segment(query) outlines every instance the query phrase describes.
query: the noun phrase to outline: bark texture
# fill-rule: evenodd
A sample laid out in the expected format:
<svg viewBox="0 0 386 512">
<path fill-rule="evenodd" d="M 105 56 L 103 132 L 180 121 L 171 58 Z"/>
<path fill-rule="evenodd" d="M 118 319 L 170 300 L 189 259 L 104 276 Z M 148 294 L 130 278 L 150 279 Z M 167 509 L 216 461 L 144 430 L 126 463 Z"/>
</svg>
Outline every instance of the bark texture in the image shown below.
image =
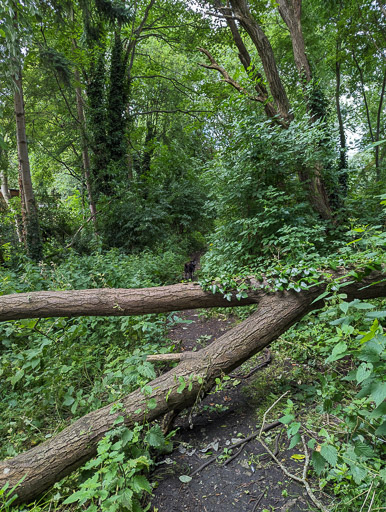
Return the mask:
<svg viewBox="0 0 386 512">
<path fill-rule="evenodd" d="M 304 82 L 309 83 L 312 77 L 309 62 L 307 57 L 301 24 L 301 0 L 278 0 L 278 6 L 279 12 L 290 32 L 293 51 L 295 63 L 300 77 Z"/>
<path fill-rule="evenodd" d="M 224 373 L 228 373 L 269 344 L 310 311 L 322 305 L 313 301 L 326 287 L 322 285 L 316 288 L 299 293 L 283 292 L 273 294 L 262 293 L 258 310 L 246 320 L 201 351 L 181 354 L 179 365 L 151 382 L 152 393 L 145 398 L 139 389 L 135 391 L 121 400 L 125 410 L 125 423 L 129 428 L 136 422 L 151 421 L 161 415 L 173 410 L 180 410 L 193 404 L 212 388 L 216 378 Z M 123 411 L 111 414 L 112 403 L 79 419 L 56 436 L 36 447 L 11 459 L 0 462 L 0 488 L 9 481 L 11 487 L 16 484 L 25 476 L 24 480 L 17 489 L 19 503 L 35 499 L 55 482 L 70 473 L 96 454 L 97 443 L 113 425 L 114 421 Z M 385 274 L 380 272 L 375 272 L 361 282 L 351 283 L 340 289 L 348 294 L 348 300 L 355 298 L 370 298 L 386 296 Z M 183 393 L 178 393 L 179 378 L 187 380 L 193 376 L 192 388 L 186 387 Z M 146 400 L 155 398 L 156 408 L 146 409 Z M 204 379 L 205 385 L 199 384 L 200 378 Z"/>
<path fill-rule="evenodd" d="M 38 262 L 42 257 L 42 249 L 37 207 L 35 199 L 32 185 L 27 142 L 23 90 L 21 69 L 19 69 L 19 73 L 14 75 L 13 79 L 15 87 L 14 102 L 16 121 L 16 129 L 17 145 L 19 168 L 19 177 L 22 206 L 22 211 L 27 251 L 30 257 Z"/>
<path fill-rule="evenodd" d="M 203 291 L 197 283 L 182 283 L 168 286 L 136 289 L 97 289 L 62 291 L 47 291 L 24 293 L 0 296 L 0 321 L 5 321 L 24 318 L 66 317 L 79 316 L 123 316 L 165 312 L 205 307 L 221 307 L 245 305 L 258 302 L 263 293 L 260 289 L 251 292 L 249 298 L 238 300 L 234 295 L 231 301 L 224 299 L 222 295 Z"/>
<path fill-rule="evenodd" d="M 229 0 L 236 18 L 239 20 L 241 25 L 249 35 L 259 54 L 270 89 L 272 95 L 278 111 L 281 117 L 285 120 L 290 120 L 294 117 L 290 111 L 290 104 L 286 92 L 279 75 L 273 50 L 268 38 L 260 26 L 250 12 L 247 2 L 244 0 Z"/>
<path fill-rule="evenodd" d="M 264 104 L 266 115 L 284 128 L 287 128 L 293 119 L 293 115 L 288 97 L 277 67 L 274 52 L 267 36 L 251 12 L 247 0 L 230 0 L 226 6 L 219 0 L 214 0 L 214 6 L 225 19 L 239 53 L 239 59 L 249 77 L 253 80 L 257 96 L 252 97 L 236 82 L 229 76 L 225 69 L 218 65 L 208 51 L 201 48 L 199 50 L 207 55 L 212 64 L 202 66 L 211 69 L 215 69 L 223 75 L 225 81 L 244 94 L 248 95 L 252 99 Z M 301 0 L 278 0 L 279 11 L 290 32 L 295 62 L 303 88 L 312 80 L 312 74 L 306 51 L 301 22 Z M 298 170 L 299 179 L 307 192 L 309 202 L 322 219 L 330 220 L 333 216 L 322 174 L 318 168 L 307 169 L 303 167 Z M 269 101 L 268 90 L 264 82 L 264 78 L 252 64 L 250 55 L 242 39 L 235 19 L 239 21 L 240 25 L 249 36 L 259 55 L 273 101 Z M 314 121 L 318 119 L 318 115 L 311 114 Z"/>
</svg>

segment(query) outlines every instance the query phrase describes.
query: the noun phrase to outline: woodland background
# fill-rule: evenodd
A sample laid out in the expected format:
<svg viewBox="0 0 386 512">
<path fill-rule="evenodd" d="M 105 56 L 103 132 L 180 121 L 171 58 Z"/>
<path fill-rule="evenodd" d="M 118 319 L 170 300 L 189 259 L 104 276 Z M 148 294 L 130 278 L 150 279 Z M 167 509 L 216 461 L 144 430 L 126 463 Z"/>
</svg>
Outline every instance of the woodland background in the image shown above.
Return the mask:
<svg viewBox="0 0 386 512">
<path fill-rule="evenodd" d="M 146 355 L 174 352 L 166 333 L 178 319 L 172 312 L 134 316 L 59 316 L 53 313 L 37 319 L 16 311 L 16 320 L 6 321 L 7 295 L 52 290 L 150 288 L 183 282 L 184 263 L 194 255 L 201 255 L 198 280 L 202 289 L 234 304 L 250 296 L 250 276 L 262 283 L 266 292 L 300 294 L 323 282 L 322 297 L 327 303 L 282 334 L 277 352 L 291 350 L 291 358 L 308 364 L 310 378 L 301 390 L 291 388 L 287 403 L 279 404 L 274 417 L 282 416 L 291 447 L 301 444 L 301 432 L 315 432 L 308 441 L 311 458 L 310 474 L 326 494 L 329 510 L 384 510 L 382 500 L 386 476 L 382 463 L 386 430 L 385 336 L 384 273 L 386 178 L 385 108 L 385 9 L 379 0 L 231 0 L 227 3 L 168 0 L 129 1 L 97 0 L 0 0 L 0 172 L 2 197 L 0 201 L 0 456 L 6 461 L 50 438 L 77 419 L 140 388 L 159 375 L 160 368 L 146 360 Z M 158 426 L 145 420 L 131 427 L 119 426 L 100 440 L 97 456 L 50 489 L 43 499 L 27 506 L 14 504 L 8 483 L 0 491 L 0 510 L 148 510 L 142 492 L 152 492 L 150 470 L 159 452 L 170 449 L 172 441 Z M 346 291 L 342 274 L 357 282 L 368 277 L 378 287 L 374 293 Z M 233 309 L 242 321 L 257 309 L 254 305 Z M 313 412 L 299 422 L 297 418 L 307 403 Z M 270 395 L 267 408 L 280 396 L 279 389 Z M 326 416 L 338 419 L 327 424 Z"/>
</svg>

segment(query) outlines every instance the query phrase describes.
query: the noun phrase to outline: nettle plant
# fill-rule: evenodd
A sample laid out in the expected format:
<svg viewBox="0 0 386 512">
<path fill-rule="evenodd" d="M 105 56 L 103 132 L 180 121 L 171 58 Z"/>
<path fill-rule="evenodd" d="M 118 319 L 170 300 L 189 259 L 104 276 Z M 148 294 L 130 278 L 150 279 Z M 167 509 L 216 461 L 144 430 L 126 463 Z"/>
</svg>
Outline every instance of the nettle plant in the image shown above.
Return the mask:
<svg viewBox="0 0 386 512">
<path fill-rule="evenodd" d="M 109 431 L 98 444 L 96 457 L 85 464 L 81 471 L 83 475 L 91 475 L 79 485 L 79 489 L 68 497 L 62 504 L 66 505 L 76 503 L 86 512 L 114 512 L 119 511 L 142 512 L 149 509 L 148 505 L 144 509 L 141 502 L 142 493 L 152 493 L 152 487 L 145 474 L 153 464 L 149 449 L 165 452 L 170 452 L 172 448 L 170 438 L 172 434 L 165 438 L 159 425 L 148 426 L 136 424 L 131 430 L 124 425 L 124 416 L 119 416 L 114 423 L 114 428 Z M 122 404 L 118 403 L 112 408 L 112 412 L 123 408 Z"/>
<path fill-rule="evenodd" d="M 328 424 L 321 427 L 317 420 L 309 417 L 305 426 L 296 417 L 296 404 L 289 399 L 281 421 L 286 424 L 291 449 L 301 441 L 300 431 L 304 427 L 307 433 L 318 432 L 308 440 L 308 446 L 312 451 L 312 465 L 320 480 L 320 487 L 332 490 L 340 500 L 338 510 L 356 511 L 356 505 L 362 505 L 364 499 L 372 501 L 374 505 L 382 502 L 382 490 L 386 482 L 386 469 L 382 462 L 384 451 L 386 431 L 386 377 L 385 372 L 386 348 L 386 337 L 382 324 L 386 315 L 386 311 L 377 309 L 375 305 L 358 299 L 348 302 L 346 294 L 338 293 L 328 298 L 331 306 L 319 316 L 330 321 L 329 324 L 335 328 L 335 335 L 327 339 L 318 349 L 323 354 L 328 355 L 324 362 L 326 366 L 324 374 L 318 374 L 318 383 L 308 397 L 317 401 L 316 411 L 320 418 L 329 417 Z"/>
</svg>

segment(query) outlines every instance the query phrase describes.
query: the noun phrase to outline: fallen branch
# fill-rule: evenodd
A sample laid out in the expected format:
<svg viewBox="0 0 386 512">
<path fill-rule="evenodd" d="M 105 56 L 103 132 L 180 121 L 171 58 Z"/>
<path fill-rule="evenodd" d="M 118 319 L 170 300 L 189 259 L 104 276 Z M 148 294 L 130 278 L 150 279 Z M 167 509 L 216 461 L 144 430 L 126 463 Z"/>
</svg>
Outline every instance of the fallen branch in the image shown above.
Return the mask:
<svg viewBox="0 0 386 512">
<path fill-rule="evenodd" d="M 308 495 L 316 507 L 323 512 L 330 512 L 314 495 L 311 488 L 306 479 L 306 475 L 309 465 L 309 456 L 307 448 L 305 443 L 304 436 L 301 436 L 304 448 L 305 459 L 305 463 L 303 469 L 303 475 L 301 478 L 289 472 L 265 443 L 259 435 L 258 439 L 264 448 L 280 467 L 286 476 L 304 485 Z"/>
<path fill-rule="evenodd" d="M 313 493 L 311 488 L 306 479 L 307 472 L 309 465 L 309 455 L 303 434 L 301 437 L 303 445 L 305 457 L 305 462 L 303 468 L 303 473 L 301 478 L 289 472 L 281 462 L 277 459 L 277 453 L 272 452 L 270 448 L 267 446 L 262 438 L 262 433 L 266 430 L 264 429 L 265 419 L 267 415 L 282 398 L 287 395 L 290 391 L 287 391 L 279 397 L 264 413 L 262 425 L 257 438 L 263 447 L 266 451 L 274 460 L 288 477 L 302 484 L 306 489 L 307 493 L 314 504 L 317 508 L 323 512 L 329 512 L 329 510 L 317 499 Z"/>
<path fill-rule="evenodd" d="M 196 308 L 229 307 L 258 304 L 269 296 L 286 297 L 289 292 L 277 292 L 273 294 L 265 289 L 266 281 L 262 283 L 251 276 L 243 281 L 248 285 L 247 297 L 238 299 L 236 290 L 226 298 L 220 293 L 205 291 L 195 282 L 148 288 L 128 289 L 94 289 L 59 291 L 44 291 L 12 294 L 0 296 L 0 321 L 4 321 L 27 318 L 65 317 L 88 316 L 124 316 L 177 311 Z M 339 279 L 340 286 L 344 286 L 344 281 L 351 280 L 351 284 L 341 289 L 348 293 L 352 290 L 355 294 L 354 298 L 374 298 L 383 296 L 386 292 L 386 285 L 385 274 L 381 271 L 374 271 L 360 283 L 352 280 L 346 269 L 341 269 L 331 273 L 331 279 Z M 295 294 L 302 300 L 306 300 L 310 295 L 314 301 L 326 288 L 326 283 L 321 282 L 310 289 L 301 291 Z M 321 301 L 310 309 L 316 309 L 322 305 Z"/>
<path fill-rule="evenodd" d="M 239 446 L 244 445 L 259 435 L 258 432 L 244 438 L 227 448 L 229 449 L 233 449 Z M 192 477 L 210 464 L 217 460 L 220 454 L 213 457 L 207 461 L 198 468 L 189 475 Z M 263 431 L 266 432 L 282 424 L 278 420 L 265 427 Z M 230 459 L 233 460 L 234 456 Z M 223 464 L 226 465 L 227 461 Z"/>
</svg>

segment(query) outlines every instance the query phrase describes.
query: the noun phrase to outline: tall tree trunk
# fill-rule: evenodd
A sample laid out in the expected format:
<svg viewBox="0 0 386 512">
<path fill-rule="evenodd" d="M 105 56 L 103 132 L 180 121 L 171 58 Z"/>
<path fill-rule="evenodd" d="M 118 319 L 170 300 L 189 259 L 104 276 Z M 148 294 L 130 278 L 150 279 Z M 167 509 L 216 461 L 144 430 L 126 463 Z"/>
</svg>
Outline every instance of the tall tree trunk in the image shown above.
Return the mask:
<svg viewBox="0 0 386 512">
<path fill-rule="evenodd" d="M 215 0 L 215 6 L 225 16 L 235 43 L 239 51 L 239 58 L 249 75 L 250 71 L 250 57 L 241 38 L 235 23 L 228 15 L 233 14 L 250 37 L 257 50 L 262 63 L 269 87 L 275 106 L 271 108 L 269 104 L 264 108 L 269 118 L 276 109 L 280 117 L 285 120 L 284 128 L 288 126 L 293 118 L 288 98 L 277 68 L 274 53 L 267 36 L 251 14 L 246 0 L 230 0 L 232 11 L 222 5 L 221 0 Z M 300 19 L 301 13 L 301 0 L 280 0 L 280 7 L 284 20 L 289 26 L 295 59 L 299 73 L 307 82 L 311 80 L 311 71 L 306 54 Z M 301 168 L 298 172 L 299 179 L 306 190 L 309 202 L 322 219 L 329 220 L 333 217 L 320 167 L 316 166 L 312 169 Z M 263 83 L 261 88 L 256 89 L 261 95 L 267 90 Z"/>
<path fill-rule="evenodd" d="M 346 140 L 342 115 L 340 105 L 340 96 L 341 74 L 341 65 L 340 58 L 341 42 L 338 38 L 336 48 L 336 59 L 335 66 L 336 82 L 335 97 L 337 114 L 339 129 L 340 145 L 339 152 L 340 150 L 339 179 L 339 183 L 341 192 L 345 197 L 347 194 L 347 153 Z"/>
<path fill-rule="evenodd" d="M 366 92 L 364 78 L 362 69 L 354 52 L 354 50 L 352 53 L 355 64 L 359 73 L 360 79 L 361 88 L 364 102 L 367 121 L 370 135 L 371 141 L 374 142 L 374 137 L 370 115 L 369 107 L 368 105 Z"/>
<path fill-rule="evenodd" d="M 260 26 L 256 21 L 251 14 L 248 6 L 246 0 L 230 0 L 235 16 L 239 20 L 242 27 L 246 30 L 257 50 L 263 66 L 264 70 L 270 89 L 273 98 L 280 116 L 287 121 L 291 120 L 294 117 L 290 111 L 290 104 L 285 90 L 279 75 L 272 47 L 266 35 Z"/>
<path fill-rule="evenodd" d="M 36 261 L 42 260 L 42 246 L 39 227 L 38 212 L 33 190 L 31 178 L 26 131 L 24 103 L 22 83 L 22 73 L 20 67 L 18 73 L 12 76 L 15 86 L 14 101 L 16 121 L 16 130 L 19 170 L 19 181 L 21 184 L 20 190 L 22 206 L 22 212 L 25 235 L 25 241 L 28 255 Z"/>
<path fill-rule="evenodd" d="M 311 81 L 312 77 L 310 66 L 306 53 L 305 46 L 301 24 L 301 4 L 302 0 L 278 0 L 279 7 L 278 5 L 279 12 L 286 24 L 290 32 L 293 51 L 295 63 L 301 80 L 303 84 L 309 83 Z"/>
<path fill-rule="evenodd" d="M 82 92 L 80 86 L 80 74 L 78 69 L 75 69 L 74 75 L 77 84 L 75 88 L 77 112 L 79 121 L 80 129 L 81 146 L 83 169 L 90 210 L 95 231 L 96 231 L 96 217 L 97 211 L 92 188 L 90 168 L 90 163 L 87 140 L 85 119 L 83 103 Z"/>
<path fill-rule="evenodd" d="M 21 244 L 23 241 L 22 234 L 22 230 L 20 224 L 20 219 L 18 213 L 13 206 L 11 200 L 11 196 L 8 185 L 8 178 L 6 172 L 2 171 L 0 174 L 1 190 L 2 195 L 7 206 L 12 213 L 14 217 L 16 233 L 19 241 Z"/>
<path fill-rule="evenodd" d="M 385 90 L 386 82 L 386 68 L 384 71 L 383 82 L 379 101 L 379 105 L 377 115 L 376 137 L 375 138 L 376 142 L 378 142 L 380 137 L 381 121 L 382 108 Z M 379 146 L 376 146 L 375 151 L 376 178 L 377 182 L 381 180 L 381 167 L 382 159 L 380 159 Z"/>
</svg>

